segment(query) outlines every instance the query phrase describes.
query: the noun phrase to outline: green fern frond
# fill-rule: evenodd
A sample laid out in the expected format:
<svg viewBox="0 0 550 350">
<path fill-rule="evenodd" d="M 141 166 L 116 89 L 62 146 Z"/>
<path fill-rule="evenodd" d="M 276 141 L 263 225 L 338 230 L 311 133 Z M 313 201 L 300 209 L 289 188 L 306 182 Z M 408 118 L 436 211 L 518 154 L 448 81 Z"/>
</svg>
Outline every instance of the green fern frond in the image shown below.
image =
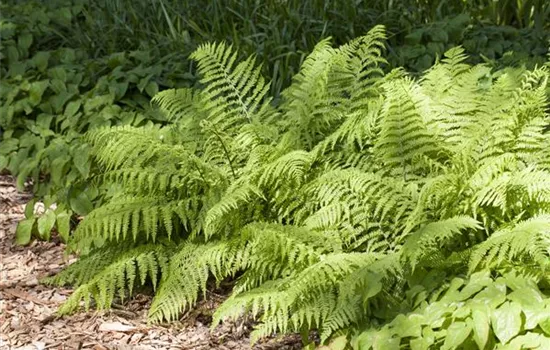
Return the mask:
<svg viewBox="0 0 550 350">
<path fill-rule="evenodd" d="M 163 273 L 157 292 L 149 311 L 148 317 L 150 321 L 157 322 L 165 320 L 170 321 L 177 320 L 182 311 L 192 306 L 196 303 L 201 292 L 206 293 L 208 279 L 211 274 L 219 281 L 235 272 L 240 267 L 234 263 L 245 243 L 238 241 L 220 241 L 203 244 L 196 244 L 189 242 L 185 242 L 176 248 L 176 252 L 170 259 L 167 273 Z"/>
<path fill-rule="evenodd" d="M 235 181 L 230 187 L 219 201 L 209 209 L 206 215 L 204 225 L 204 233 L 207 239 L 208 238 L 215 234 L 220 232 L 222 228 L 227 231 L 228 228 L 235 226 L 229 223 L 237 221 L 246 214 L 243 206 L 247 204 L 263 197 L 261 190 L 247 181 Z"/>
<path fill-rule="evenodd" d="M 170 134 L 165 130 L 154 127 L 148 127 L 138 128 L 125 126 L 109 129 L 97 129 L 92 131 L 87 134 L 87 139 L 95 148 L 95 156 L 99 163 L 108 170 L 112 170 L 124 167 L 139 167 L 147 165 L 149 162 L 154 161 L 159 164 L 167 163 L 170 164 L 176 164 L 190 157 L 189 151 L 165 138 Z"/>
<path fill-rule="evenodd" d="M 353 169 L 346 170 L 336 170 L 325 173 L 307 186 L 304 190 L 310 203 L 304 206 L 297 217 L 310 227 L 324 227 L 325 223 L 337 223 L 348 222 L 351 226 L 367 228 L 374 223 L 386 224 L 390 226 L 409 214 L 414 205 L 410 196 L 404 191 L 404 183 L 399 179 L 384 176 L 374 173 L 366 173 Z M 391 227 L 397 231 L 397 227 Z M 328 207 L 331 209 L 322 209 Z"/>
<path fill-rule="evenodd" d="M 299 151 L 292 151 L 277 159 L 264 167 L 258 181 L 261 187 L 270 188 L 282 188 L 284 183 L 287 186 L 294 186 L 298 188 L 305 182 L 306 176 L 315 158 L 309 153 L 301 150 Z"/>
<path fill-rule="evenodd" d="M 402 251 L 403 257 L 410 262 L 413 269 L 424 257 L 434 253 L 447 245 L 449 241 L 455 238 L 464 230 L 477 230 L 482 228 L 479 222 L 471 217 L 463 216 L 459 216 L 444 220 L 430 223 L 408 236 Z"/>
<path fill-rule="evenodd" d="M 258 339 L 277 331 L 299 330 L 302 325 L 313 326 L 318 326 L 335 311 L 336 301 L 331 286 L 336 286 L 343 277 L 355 270 L 376 261 L 378 254 L 367 254 L 341 253 L 321 256 L 319 261 L 293 276 L 280 280 L 267 282 L 259 287 L 233 297 L 225 301 L 216 312 L 213 319 L 213 326 L 217 325 L 222 319 L 239 317 L 244 310 L 249 310 L 256 316 L 261 310 L 263 323 L 253 333 L 253 338 Z"/>
<path fill-rule="evenodd" d="M 321 254 L 342 251 L 342 243 L 339 237 L 326 232 L 310 230 L 305 228 L 287 225 L 255 223 L 245 226 L 241 232 L 241 240 L 248 242 L 250 256 L 239 265 L 245 271 L 239 279 L 234 289 L 234 295 L 256 287 L 269 280 L 288 276 L 318 261 Z"/>
<path fill-rule="evenodd" d="M 97 238 L 101 238 L 105 240 L 113 241 L 126 240 L 131 233 L 134 241 L 137 239 L 139 233 L 143 232 L 147 241 L 155 241 L 160 227 L 165 230 L 167 237 L 170 237 L 174 223 L 173 220 L 177 218 L 184 218 L 185 222 L 189 220 L 185 212 L 181 201 L 177 200 L 168 202 L 161 197 L 137 198 L 122 197 L 96 209 L 87 216 L 78 227 L 74 234 L 74 242 L 80 246 L 80 248 L 84 248 L 85 244 Z"/>
<path fill-rule="evenodd" d="M 329 44 L 330 37 L 317 44 L 313 50 L 304 61 L 299 73 L 294 77 L 291 86 L 282 92 L 284 101 L 280 107 L 285 115 L 284 126 L 290 129 L 289 134 L 293 137 L 295 145 L 303 145 L 308 151 L 320 140 L 319 136 L 324 134 L 328 127 L 336 120 L 342 118 L 339 114 L 334 112 L 330 106 L 328 92 L 328 76 L 335 51 Z"/>
<path fill-rule="evenodd" d="M 377 96 L 381 90 L 379 85 L 384 75 L 383 68 L 387 63 L 382 54 L 385 48 L 385 43 L 386 35 L 384 26 L 379 25 L 374 27 L 365 35 L 355 39 L 346 44 L 339 47 L 337 53 L 334 57 L 334 62 L 331 66 L 329 87 L 332 97 L 335 101 L 345 105 L 347 113 L 360 111 L 362 112 L 366 110 L 368 105 L 369 99 Z"/>
<path fill-rule="evenodd" d="M 265 103 L 265 99 L 270 86 L 261 75 L 261 66 L 254 68 L 255 57 L 251 56 L 247 60 L 235 65 L 237 54 L 232 48 L 224 43 L 218 44 L 203 44 L 189 57 L 197 62 L 199 71 L 202 77 L 201 82 L 205 87 L 202 91 L 205 107 L 209 115 L 209 120 L 222 130 L 229 130 L 244 121 L 249 123 L 254 119 L 254 115 L 260 111 Z"/>
<path fill-rule="evenodd" d="M 319 157 L 323 156 L 327 157 L 331 155 L 330 152 L 334 152 L 342 149 L 345 157 L 350 158 L 354 156 L 360 156 L 364 158 L 368 158 L 369 147 L 373 145 L 375 137 L 379 131 L 380 113 L 383 100 L 371 98 L 365 101 L 365 110 L 360 112 L 350 113 L 339 127 L 316 146 L 312 152 Z M 337 165 L 342 167 L 353 164 L 355 162 L 347 160 Z"/>
<path fill-rule="evenodd" d="M 198 122 L 196 118 L 200 116 L 202 112 L 202 97 L 198 91 L 190 88 L 181 88 L 177 89 L 170 89 L 159 92 L 152 98 L 151 103 L 156 104 L 166 117 L 167 116 L 169 121 L 174 122 L 182 122 L 187 125 L 194 124 Z M 192 120 L 195 123 L 191 123 Z"/>
<path fill-rule="evenodd" d="M 149 280 L 155 288 L 160 275 L 166 272 L 168 266 L 169 254 L 172 247 L 163 245 L 139 245 L 130 249 L 126 246 L 121 245 L 108 247 L 83 258 L 70 266 L 48 282 L 59 285 L 70 283 L 78 286 L 74 293 L 66 300 L 59 310 L 59 314 L 68 314 L 80 308 L 80 301 L 84 301 L 85 308 L 88 309 L 93 299 L 97 308 L 105 309 L 110 307 L 115 297 L 123 299 L 128 295 L 132 295 L 133 288 L 137 285 L 143 285 Z"/>
<path fill-rule="evenodd" d="M 470 271 L 475 271 L 478 266 L 482 265 L 490 267 L 499 265 L 505 262 L 517 261 L 516 259 L 526 258 L 531 260 L 538 264 L 541 269 L 547 269 L 550 264 L 550 214 L 542 213 L 528 220 L 523 221 L 509 228 L 506 228 L 494 233 L 484 242 L 475 247 L 472 253 L 469 266 Z"/>
<path fill-rule="evenodd" d="M 420 155 L 435 157 L 441 149 L 429 133 L 420 113 L 419 104 L 419 88 L 409 79 L 402 79 L 384 84 L 387 96 L 384 107 L 381 130 L 375 144 L 375 155 L 389 168 L 399 169 L 404 177 L 409 172 L 414 172 L 415 167 L 411 160 Z"/>
</svg>

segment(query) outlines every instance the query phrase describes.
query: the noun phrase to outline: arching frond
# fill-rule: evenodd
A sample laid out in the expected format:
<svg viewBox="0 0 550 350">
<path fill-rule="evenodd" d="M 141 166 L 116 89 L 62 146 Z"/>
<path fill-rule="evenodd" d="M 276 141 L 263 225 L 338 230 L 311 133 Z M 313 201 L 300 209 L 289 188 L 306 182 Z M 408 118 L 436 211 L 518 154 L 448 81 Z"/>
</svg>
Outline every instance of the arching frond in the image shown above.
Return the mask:
<svg viewBox="0 0 550 350">
<path fill-rule="evenodd" d="M 376 156 L 390 169 L 398 169 L 405 177 L 408 172 L 414 172 L 415 166 L 412 160 L 416 157 L 423 155 L 435 158 L 440 150 L 435 139 L 430 135 L 420 113 L 419 105 L 419 91 L 415 83 L 409 79 L 401 79 L 384 84 L 387 97 L 384 106 L 381 130 L 375 144 Z"/>
<path fill-rule="evenodd" d="M 448 219 L 441 221 L 429 223 L 415 232 L 408 236 L 403 248 L 402 253 L 405 259 L 409 260 L 413 269 L 419 262 L 422 258 L 428 255 L 433 254 L 444 247 L 463 230 L 472 230 L 481 229 L 480 222 L 470 217 L 462 216 Z"/>
<path fill-rule="evenodd" d="M 236 64 L 237 52 L 225 43 L 213 44 L 208 43 L 200 46 L 190 57 L 197 62 L 199 71 L 202 76 L 201 83 L 205 85 L 201 93 L 203 95 L 204 107 L 207 111 L 209 121 L 217 126 L 219 130 L 227 131 L 242 123 L 251 122 L 262 109 L 265 104 L 265 99 L 270 87 L 261 74 L 261 66 L 254 67 L 256 57 L 252 56 L 243 62 Z"/>
<path fill-rule="evenodd" d="M 502 264 L 504 262 L 522 261 L 521 259 L 530 259 L 537 263 L 541 269 L 547 269 L 550 265 L 550 214 L 542 213 L 541 214 L 508 228 L 503 229 L 492 234 L 486 241 L 475 247 L 470 260 L 470 270 L 473 271 L 481 264 L 489 267 Z"/>
<path fill-rule="evenodd" d="M 153 245 L 147 244 L 133 247 L 122 245 L 111 246 L 85 257 L 73 264 L 56 276 L 45 282 L 58 285 L 72 284 L 78 287 L 60 309 L 59 313 L 64 314 L 72 312 L 80 308 L 80 302 L 83 301 L 86 309 L 90 308 L 92 296 L 97 308 L 104 309 L 109 308 L 116 297 L 123 299 L 132 294 L 133 288 L 137 285 L 143 285 L 148 281 L 152 282 L 153 288 L 157 286 L 160 275 L 167 272 L 169 255 L 173 246 L 169 245 Z"/>
</svg>

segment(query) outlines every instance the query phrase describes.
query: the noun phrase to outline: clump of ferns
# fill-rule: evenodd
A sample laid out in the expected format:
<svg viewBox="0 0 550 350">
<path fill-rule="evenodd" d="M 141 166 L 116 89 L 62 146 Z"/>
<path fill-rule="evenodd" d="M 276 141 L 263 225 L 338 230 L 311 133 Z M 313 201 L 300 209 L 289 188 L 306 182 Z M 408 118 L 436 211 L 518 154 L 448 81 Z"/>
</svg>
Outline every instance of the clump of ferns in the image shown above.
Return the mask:
<svg viewBox="0 0 550 350">
<path fill-rule="evenodd" d="M 174 320 L 206 291 L 208 278 L 218 281 L 237 276 L 232 296 L 216 311 L 213 324 L 250 312 L 261 320 L 253 336 L 254 340 L 272 333 L 318 329 L 323 341 L 335 332 L 396 313 L 418 271 L 466 275 L 480 269 L 514 268 L 543 279 L 549 260 L 550 183 L 547 85 L 548 69 L 492 71 L 483 65 L 468 66 L 462 48 L 453 49 L 419 80 L 410 79 L 402 70 L 382 73 L 384 29 L 378 26 L 365 36 L 334 50 L 326 39 L 317 45 L 277 106 L 266 96 L 269 87 L 252 58 L 237 64 L 235 52 L 225 44 L 201 46 L 194 55 L 205 88 L 199 92 L 187 89 L 162 92 L 154 100 L 175 121 L 171 127 L 118 128 L 95 131 L 88 135 L 107 180 L 122 184 L 122 193 L 91 213 L 77 228 L 72 245 L 91 253 L 59 275 L 57 281 L 81 285 L 66 305 L 74 306 L 91 295 L 106 308 L 125 283 L 145 283 L 148 277 L 158 287 L 149 315 L 151 321 Z M 89 270 L 87 279 L 71 277 Z"/>
</svg>

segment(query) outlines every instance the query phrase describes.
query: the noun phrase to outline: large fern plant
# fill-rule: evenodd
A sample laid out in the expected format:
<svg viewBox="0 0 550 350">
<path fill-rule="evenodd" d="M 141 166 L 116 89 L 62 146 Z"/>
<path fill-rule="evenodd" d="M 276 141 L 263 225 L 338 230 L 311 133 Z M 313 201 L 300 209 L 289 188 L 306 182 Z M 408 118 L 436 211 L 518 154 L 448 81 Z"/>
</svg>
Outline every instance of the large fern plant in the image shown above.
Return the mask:
<svg viewBox="0 0 550 350">
<path fill-rule="evenodd" d="M 113 198 L 87 216 L 74 233 L 70 246 L 84 255 L 50 282 L 69 283 L 78 287 L 60 311 L 71 312 L 83 301 L 107 309 L 116 297 L 126 298 L 136 285 L 152 284 L 156 292 L 149 314 L 151 321 L 174 320 L 206 292 L 208 281 L 219 282 L 228 278 L 235 281 L 231 297 L 215 312 L 213 324 L 250 312 L 260 321 L 254 333 L 254 340 L 278 332 L 318 330 L 323 342 L 335 334 L 368 328 L 371 333 L 397 316 L 404 317 L 418 305 L 406 301 L 420 289 L 427 300 L 452 287 L 455 280 L 491 276 L 484 287 L 508 273 L 525 278 L 547 304 L 550 263 L 550 141 L 547 88 L 548 66 L 529 71 L 513 68 L 495 72 L 484 66 L 468 66 L 461 48 L 450 49 L 446 56 L 417 81 L 399 69 L 384 75 L 384 28 L 375 26 L 368 34 L 334 50 L 327 40 L 320 42 L 304 62 L 301 70 L 277 104 L 268 97 L 269 83 L 262 77 L 253 57 L 237 64 L 235 51 L 224 43 L 202 45 L 192 56 L 202 77 L 201 90 L 182 89 L 160 92 L 153 100 L 170 118 L 171 124 L 163 127 L 115 128 L 94 131 L 87 136 L 104 171 L 96 180 L 113 184 Z M 405 344 L 407 337 L 389 332 L 392 344 Z M 542 334 L 537 323 L 529 329 Z M 429 337 L 420 332 L 413 336 L 422 339 Z"/>
</svg>

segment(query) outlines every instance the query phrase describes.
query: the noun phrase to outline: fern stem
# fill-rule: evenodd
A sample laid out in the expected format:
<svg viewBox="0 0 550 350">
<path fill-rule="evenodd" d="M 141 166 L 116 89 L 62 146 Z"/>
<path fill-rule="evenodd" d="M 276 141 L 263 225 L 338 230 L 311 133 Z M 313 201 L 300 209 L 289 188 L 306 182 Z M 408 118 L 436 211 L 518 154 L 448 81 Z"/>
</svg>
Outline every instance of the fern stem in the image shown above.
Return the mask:
<svg viewBox="0 0 550 350">
<path fill-rule="evenodd" d="M 229 163 L 230 168 L 234 179 L 238 178 L 237 177 L 231 158 L 228 150 L 222 138 L 219 134 L 217 130 L 215 125 L 212 125 L 212 129 L 214 133 L 221 143 L 223 150 L 226 156 Z"/>
</svg>

